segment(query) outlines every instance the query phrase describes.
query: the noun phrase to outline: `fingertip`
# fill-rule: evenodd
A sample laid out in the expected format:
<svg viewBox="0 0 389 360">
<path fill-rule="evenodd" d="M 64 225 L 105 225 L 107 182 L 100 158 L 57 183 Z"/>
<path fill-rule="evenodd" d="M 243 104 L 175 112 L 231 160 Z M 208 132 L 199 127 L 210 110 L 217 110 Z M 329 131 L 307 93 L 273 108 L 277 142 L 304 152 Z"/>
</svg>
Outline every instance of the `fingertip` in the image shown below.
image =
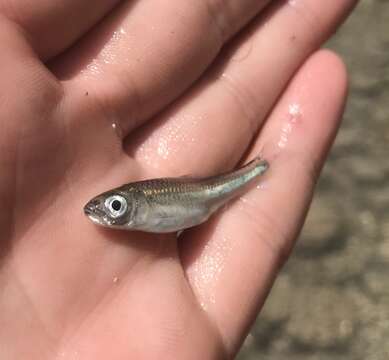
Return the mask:
<svg viewBox="0 0 389 360">
<path fill-rule="evenodd" d="M 329 49 L 321 49 L 312 55 L 309 61 L 316 61 L 320 63 L 316 66 L 316 71 L 321 78 L 326 79 L 331 86 L 331 83 L 336 95 L 346 95 L 348 91 L 348 73 L 346 65 L 342 58 L 335 52 Z"/>
</svg>

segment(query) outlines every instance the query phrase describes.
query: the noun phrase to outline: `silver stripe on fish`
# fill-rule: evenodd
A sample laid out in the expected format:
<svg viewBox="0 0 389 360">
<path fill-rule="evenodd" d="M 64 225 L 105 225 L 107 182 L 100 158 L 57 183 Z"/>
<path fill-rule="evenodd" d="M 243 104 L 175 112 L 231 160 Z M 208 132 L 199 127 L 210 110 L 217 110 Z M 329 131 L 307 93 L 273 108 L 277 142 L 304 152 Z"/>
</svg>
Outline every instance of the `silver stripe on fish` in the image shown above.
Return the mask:
<svg viewBox="0 0 389 360">
<path fill-rule="evenodd" d="M 104 227 L 158 233 L 177 232 L 203 223 L 215 212 L 227 202 L 239 195 L 256 179 L 268 169 L 269 165 L 267 161 L 259 158 L 255 159 L 235 171 L 215 176 L 204 178 L 192 178 L 186 177 L 153 179 L 129 183 L 96 196 L 85 205 L 84 211 L 91 221 Z"/>
</svg>

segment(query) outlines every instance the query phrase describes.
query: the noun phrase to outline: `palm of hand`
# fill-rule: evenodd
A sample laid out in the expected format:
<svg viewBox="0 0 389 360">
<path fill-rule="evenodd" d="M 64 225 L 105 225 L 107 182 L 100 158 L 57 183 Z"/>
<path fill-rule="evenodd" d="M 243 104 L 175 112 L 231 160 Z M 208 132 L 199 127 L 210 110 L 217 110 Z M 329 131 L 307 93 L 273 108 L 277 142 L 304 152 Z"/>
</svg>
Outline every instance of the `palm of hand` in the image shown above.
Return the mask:
<svg viewBox="0 0 389 360">
<path fill-rule="evenodd" d="M 22 330 L 13 324 L 17 313 L 21 325 L 29 324 L 31 333 L 25 345 L 33 347 L 39 355 L 49 357 L 53 347 L 57 347 L 59 356 L 76 357 L 86 353 L 92 359 L 141 354 L 154 358 L 166 351 L 172 351 L 178 340 L 183 349 L 191 349 L 194 341 L 209 343 L 216 335 L 210 323 L 196 301 L 184 275 L 177 253 L 175 236 L 150 236 L 138 233 L 107 232 L 90 224 L 83 215 L 82 207 L 86 200 L 107 184 L 106 175 L 126 179 L 140 176 L 138 167 L 125 160 L 118 138 L 111 126 L 95 115 L 88 116 L 84 123 L 80 122 L 81 114 L 75 109 L 73 119 L 66 116 L 74 111 L 55 112 L 61 97 L 53 96 L 55 90 L 50 89 L 47 93 L 37 94 L 31 102 L 36 103 L 43 99 L 42 112 L 28 111 L 28 118 L 17 119 L 28 124 L 9 129 L 9 133 L 2 140 L 6 145 L 10 161 L 5 162 L 3 173 L 11 175 L 2 185 L 1 193 L 5 206 L 13 211 L 5 212 L 2 219 L 4 234 L 2 271 L 8 281 L 12 279 L 12 289 L 18 296 L 18 301 L 12 304 L 3 321 L 8 329 Z M 99 147 L 89 121 L 101 122 L 104 144 Z M 18 112 L 18 108 L 10 109 L 9 117 Z M 92 115 L 98 110 L 91 108 Z M 119 165 L 120 175 L 115 169 Z M 16 143 L 14 139 L 24 139 Z"/>
<path fill-rule="evenodd" d="M 241 203 L 235 203 L 209 223 L 184 235 L 179 247 L 175 236 L 112 231 L 97 228 L 83 216 L 82 209 L 85 202 L 98 193 L 123 183 L 146 177 L 196 173 L 203 175 L 233 166 L 242 156 L 264 117 L 292 75 L 314 46 L 308 40 L 305 48 L 290 61 L 290 66 L 277 82 L 264 84 L 268 94 L 263 101 L 249 102 L 244 90 L 237 95 L 235 89 L 255 87 L 252 59 L 261 55 L 260 49 L 247 52 L 247 42 L 254 43 L 262 30 L 261 21 L 231 47 L 231 54 L 220 55 L 220 64 L 164 113 L 158 114 L 166 103 L 173 101 L 204 69 L 213 56 L 205 51 L 203 39 L 190 38 L 192 47 L 183 49 L 186 33 L 171 54 L 177 63 L 169 68 L 169 57 L 160 43 L 155 49 L 166 57 L 152 77 L 142 63 L 137 65 L 124 60 L 115 36 L 100 49 L 100 54 L 107 50 L 118 58 L 110 63 L 105 60 L 93 60 L 99 71 L 81 65 L 91 59 L 87 44 L 105 37 L 98 32 L 68 53 L 56 58 L 51 66 L 59 82 L 32 53 L 19 30 L 8 19 L 1 27 L 0 36 L 7 49 L 1 61 L 3 70 L 0 114 L 2 129 L 0 136 L 0 198 L 2 203 L 0 245 L 0 309 L 0 358 L 17 359 L 27 353 L 30 359 L 65 358 L 70 359 L 178 358 L 182 359 L 225 358 L 234 353 L 265 296 L 282 258 L 288 251 L 301 225 L 313 183 L 309 170 L 300 171 L 287 185 L 283 180 L 301 164 L 311 164 L 320 167 L 334 133 L 344 94 L 344 72 L 338 60 L 329 54 L 320 54 L 308 62 L 285 91 L 259 137 L 255 138 L 252 153 L 256 153 L 268 139 L 275 142 L 282 124 L 277 118 L 302 82 L 318 95 L 302 94 L 300 99 L 308 114 L 318 107 L 327 108 L 319 116 L 328 122 L 308 125 L 288 146 L 295 155 L 287 164 L 277 157 L 283 167 L 267 192 L 253 192 Z M 320 38 L 334 26 L 333 18 L 338 18 L 351 5 L 351 1 L 333 8 L 316 36 Z M 56 49 L 42 50 L 38 45 L 40 32 L 32 45 L 49 60 L 66 46 L 66 41 Z M 221 69 L 230 86 L 231 91 L 214 83 Z M 129 68 L 133 69 L 132 87 L 123 86 L 121 74 L 127 74 Z M 257 115 L 254 120 L 236 125 L 237 116 L 250 117 L 244 108 Z M 333 80 L 325 81 L 322 69 L 330 67 L 336 74 Z M 156 120 L 139 130 L 129 131 L 152 115 Z M 123 11 L 130 28 L 139 14 Z M 236 87 L 233 80 L 236 69 L 242 72 L 241 84 Z M 143 51 L 142 42 L 126 39 L 125 30 L 119 42 L 132 41 Z M 201 143 L 211 132 L 213 145 L 208 148 Z M 287 204 L 281 190 L 293 189 Z M 120 26 L 108 17 L 108 30 Z M 203 120 L 205 108 L 215 120 Z M 242 5 L 247 17 L 254 6 Z M 316 78 L 309 80 L 303 74 L 316 72 Z M 314 83 L 317 78 L 322 79 L 322 87 L 318 90 Z M 119 135 L 118 127 L 124 132 L 125 147 Z M 227 60 L 235 56 L 244 59 L 236 63 Z M 273 9 L 268 17 L 277 19 L 277 11 Z M 174 78 L 175 84 L 165 80 L 166 74 Z M 131 120 L 122 115 L 131 112 Z M 264 64 L 262 74 L 268 72 Z"/>
</svg>

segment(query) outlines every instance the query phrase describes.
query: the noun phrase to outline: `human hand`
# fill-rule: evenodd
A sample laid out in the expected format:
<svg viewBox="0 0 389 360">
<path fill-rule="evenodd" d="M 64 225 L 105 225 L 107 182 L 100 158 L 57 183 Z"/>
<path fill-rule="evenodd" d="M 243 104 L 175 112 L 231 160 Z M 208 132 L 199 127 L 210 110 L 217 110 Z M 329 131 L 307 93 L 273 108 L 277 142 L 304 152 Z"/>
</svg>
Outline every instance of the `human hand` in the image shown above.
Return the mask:
<svg viewBox="0 0 389 360">
<path fill-rule="evenodd" d="M 118 1 L 36 0 L 30 4 L 16 0 L 0 2 L 1 83 L 0 98 L 0 194 L 2 209 L 0 216 L 0 359 L 208 359 L 233 357 L 262 304 L 280 267 L 287 256 L 298 234 L 308 207 L 314 185 L 338 126 L 346 93 L 346 76 L 342 63 L 331 53 L 323 50 L 311 56 L 353 6 L 354 0 L 323 2 L 304 0 L 275 2 L 247 27 L 241 28 L 257 15 L 269 1 L 259 0 L 223 1 L 131 1 L 118 5 Z M 260 186 L 251 190 L 203 225 L 182 233 L 178 242 L 175 235 L 156 235 L 105 230 L 93 225 L 83 214 L 83 205 L 96 194 L 126 182 L 158 176 L 209 175 L 233 168 L 239 161 L 245 162 L 262 151 L 272 167 Z"/>
</svg>

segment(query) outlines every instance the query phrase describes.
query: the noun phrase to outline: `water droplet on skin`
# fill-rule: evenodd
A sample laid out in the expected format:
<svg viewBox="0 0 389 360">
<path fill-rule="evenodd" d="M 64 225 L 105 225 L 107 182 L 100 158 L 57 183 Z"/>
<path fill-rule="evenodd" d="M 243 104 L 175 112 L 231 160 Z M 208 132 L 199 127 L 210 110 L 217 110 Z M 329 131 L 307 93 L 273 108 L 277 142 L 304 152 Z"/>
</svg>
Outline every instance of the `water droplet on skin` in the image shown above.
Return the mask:
<svg viewBox="0 0 389 360">
<path fill-rule="evenodd" d="M 240 204 L 237 205 L 240 206 L 240 209 L 246 209 L 248 205 L 251 208 L 255 208 L 255 203 L 252 199 L 245 197 L 241 197 L 239 198 Z"/>
<path fill-rule="evenodd" d="M 112 35 L 111 40 L 116 41 L 120 40 L 123 36 L 124 34 L 125 36 L 126 32 L 123 27 L 120 27 L 118 30 L 114 31 Z"/>
<path fill-rule="evenodd" d="M 112 128 L 117 137 L 121 140 L 122 140 L 123 136 L 123 132 L 121 126 L 116 122 L 112 122 L 111 125 Z"/>
<path fill-rule="evenodd" d="M 277 142 L 278 147 L 282 149 L 286 147 L 293 129 L 294 125 L 298 122 L 302 115 L 302 112 L 301 107 L 298 103 L 294 102 L 295 103 L 291 103 L 288 107 L 288 113 L 287 120 L 283 125 L 282 124 L 280 137 L 278 143 Z"/>
<path fill-rule="evenodd" d="M 263 182 L 261 183 L 255 187 L 257 188 L 255 189 L 261 190 L 265 190 L 269 188 L 268 184 L 267 182 Z"/>
<path fill-rule="evenodd" d="M 216 301 L 216 296 L 213 289 L 215 288 L 219 277 L 224 268 L 225 262 L 228 255 L 231 250 L 231 242 L 229 238 L 223 235 L 221 235 L 205 245 L 202 256 L 193 266 L 191 270 L 193 274 L 194 284 L 194 289 L 198 292 L 200 299 L 200 303 L 205 310 L 208 304 L 214 304 Z"/>
<path fill-rule="evenodd" d="M 168 140 L 165 138 L 161 138 L 161 139 L 158 145 L 157 152 L 159 156 L 166 160 L 167 159 L 169 155 L 169 151 Z"/>
<path fill-rule="evenodd" d="M 181 116 L 176 116 L 168 119 L 160 131 L 153 134 L 141 145 L 137 151 L 137 154 L 140 155 L 141 159 L 146 162 L 152 167 L 156 168 L 161 167 L 161 159 L 165 161 L 170 161 L 175 155 L 179 153 L 182 148 L 190 146 L 196 142 L 196 138 L 191 134 L 195 134 L 199 122 L 199 118 L 191 115 L 185 115 Z"/>
<path fill-rule="evenodd" d="M 247 203 L 249 201 L 244 197 L 240 197 L 239 200 L 240 201 L 243 203 Z"/>
<path fill-rule="evenodd" d="M 81 74 L 85 76 L 96 75 L 101 72 L 101 63 L 106 64 L 111 64 L 116 62 L 119 44 L 122 40 L 127 34 L 124 28 L 121 27 L 117 30 L 113 32 L 110 39 L 100 51 L 94 59 L 87 65 L 85 69 L 81 70 Z"/>
<path fill-rule="evenodd" d="M 296 6 L 297 4 L 297 0 L 288 0 L 288 4 L 291 6 Z"/>
<path fill-rule="evenodd" d="M 119 282 L 119 279 L 116 275 L 112 280 L 112 282 L 116 284 L 117 283 Z"/>
<path fill-rule="evenodd" d="M 121 41 L 126 34 L 126 32 L 123 28 L 119 28 L 119 29 L 113 32 L 111 37 L 110 39 L 102 49 L 99 55 L 99 60 L 104 63 L 107 64 L 111 64 L 116 63 L 117 55 L 117 50 Z"/>
<path fill-rule="evenodd" d="M 281 130 L 280 141 L 279 139 L 278 146 L 281 148 L 285 148 L 288 142 L 290 133 L 291 133 L 292 129 L 292 127 L 290 123 L 285 123 L 287 124 L 284 124 Z"/>
<path fill-rule="evenodd" d="M 85 70 L 81 70 L 81 74 L 84 75 L 95 74 L 99 74 L 100 71 L 99 70 L 98 64 L 96 59 L 95 58 L 92 62 L 87 65 Z"/>
<path fill-rule="evenodd" d="M 141 157 L 143 162 L 149 166 L 147 167 L 153 167 L 153 158 L 150 150 L 147 146 L 147 143 L 143 143 L 138 149 L 137 152 Z"/>
<path fill-rule="evenodd" d="M 301 115 L 301 108 L 299 104 L 297 103 L 293 103 L 289 105 L 289 114 L 294 117 Z"/>
</svg>

